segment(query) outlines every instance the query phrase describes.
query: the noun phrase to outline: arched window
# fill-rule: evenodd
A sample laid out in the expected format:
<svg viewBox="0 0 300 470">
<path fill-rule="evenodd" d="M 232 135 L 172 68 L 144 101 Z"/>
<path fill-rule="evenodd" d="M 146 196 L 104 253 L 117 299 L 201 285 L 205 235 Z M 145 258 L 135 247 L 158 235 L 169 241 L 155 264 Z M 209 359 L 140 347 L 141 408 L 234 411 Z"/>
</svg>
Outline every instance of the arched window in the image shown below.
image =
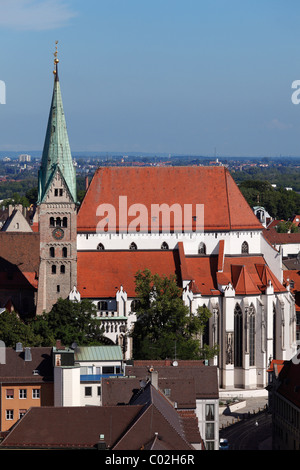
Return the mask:
<svg viewBox="0 0 300 470">
<path fill-rule="evenodd" d="M 55 249 L 54 247 L 50 247 L 49 250 L 49 256 L 52 258 L 56 257 L 55 256 Z"/>
<path fill-rule="evenodd" d="M 52 274 L 56 274 L 56 265 L 52 265 L 51 270 L 52 270 Z"/>
<path fill-rule="evenodd" d="M 129 249 L 132 250 L 137 250 L 137 246 L 133 241 L 130 245 Z"/>
<path fill-rule="evenodd" d="M 54 227 L 55 224 L 54 217 L 50 217 L 50 222 L 49 220 L 50 227 Z"/>
<path fill-rule="evenodd" d="M 254 367 L 255 363 L 255 310 L 253 305 L 252 303 L 249 309 L 249 365 Z"/>
<path fill-rule="evenodd" d="M 56 226 L 60 227 L 61 225 L 61 219 L 62 218 L 58 217 L 56 219 Z"/>
<path fill-rule="evenodd" d="M 60 270 L 61 274 L 65 274 L 65 265 L 61 265 Z"/>
<path fill-rule="evenodd" d="M 206 254 L 206 246 L 202 241 L 199 246 L 198 253 L 199 254 Z"/>
<path fill-rule="evenodd" d="M 168 244 L 165 242 L 163 242 L 161 246 L 161 249 L 164 250 L 168 250 L 169 248 Z"/>
<path fill-rule="evenodd" d="M 68 221 L 67 217 L 64 217 L 63 220 L 63 227 L 67 228 L 68 226 Z"/>
<path fill-rule="evenodd" d="M 62 250 L 62 254 L 63 258 L 67 258 L 67 247 L 63 247 Z"/>
<path fill-rule="evenodd" d="M 101 251 L 105 250 L 104 245 L 101 243 L 100 242 L 97 246 L 97 250 L 100 251 Z"/>
<path fill-rule="evenodd" d="M 237 304 L 234 311 L 234 363 L 235 367 L 242 367 L 243 341 L 243 318 L 242 311 L 239 305 Z"/>
<path fill-rule="evenodd" d="M 105 301 L 99 301 L 98 304 L 98 310 L 108 310 L 108 303 Z"/>
<path fill-rule="evenodd" d="M 245 240 L 242 244 L 241 251 L 242 254 L 248 254 L 249 252 L 249 246 L 247 242 Z"/>
</svg>

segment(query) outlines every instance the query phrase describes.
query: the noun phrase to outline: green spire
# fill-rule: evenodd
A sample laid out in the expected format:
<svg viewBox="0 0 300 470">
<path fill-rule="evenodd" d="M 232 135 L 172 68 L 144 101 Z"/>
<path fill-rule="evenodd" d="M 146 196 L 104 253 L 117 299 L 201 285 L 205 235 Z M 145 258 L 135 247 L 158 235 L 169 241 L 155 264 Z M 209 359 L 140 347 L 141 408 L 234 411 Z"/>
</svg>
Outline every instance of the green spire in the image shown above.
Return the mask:
<svg viewBox="0 0 300 470">
<path fill-rule="evenodd" d="M 58 67 L 57 50 L 55 54 L 54 86 L 52 100 L 49 117 L 43 152 L 41 166 L 39 171 L 38 194 L 38 203 L 42 203 L 44 200 L 55 174 L 59 170 L 68 188 L 70 194 L 74 202 L 77 203 L 76 178 L 76 172 L 73 164 L 67 131 L 58 74 Z"/>
</svg>

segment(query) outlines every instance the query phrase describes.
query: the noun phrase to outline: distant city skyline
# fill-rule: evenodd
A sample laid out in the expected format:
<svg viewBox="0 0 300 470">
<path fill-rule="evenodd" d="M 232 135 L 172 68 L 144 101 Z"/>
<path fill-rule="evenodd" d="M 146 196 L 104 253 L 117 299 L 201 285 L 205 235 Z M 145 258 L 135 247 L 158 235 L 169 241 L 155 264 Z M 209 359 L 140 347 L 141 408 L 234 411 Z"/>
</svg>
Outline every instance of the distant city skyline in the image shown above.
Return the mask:
<svg viewBox="0 0 300 470">
<path fill-rule="evenodd" d="M 0 0 L 0 35 L 1 41 L 0 152 L 19 152 L 42 151 L 52 93 L 55 41 L 58 40 L 59 74 L 71 148 L 72 152 L 141 153 L 221 157 L 226 156 L 300 156 L 300 105 L 292 103 L 293 82 L 300 80 L 300 62 L 298 58 L 300 3 L 292 0 L 287 4 L 278 0 L 214 0 L 207 2 L 200 0 L 154 0 L 150 3 L 136 0 L 21 0 Z"/>
</svg>

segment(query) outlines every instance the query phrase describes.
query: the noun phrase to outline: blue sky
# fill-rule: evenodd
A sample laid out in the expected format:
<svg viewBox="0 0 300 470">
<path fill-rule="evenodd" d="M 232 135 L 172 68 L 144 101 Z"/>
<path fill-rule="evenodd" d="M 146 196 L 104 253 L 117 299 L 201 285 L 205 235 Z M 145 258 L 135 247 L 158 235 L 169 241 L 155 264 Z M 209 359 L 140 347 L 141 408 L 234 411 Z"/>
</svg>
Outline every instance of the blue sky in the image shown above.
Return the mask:
<svg viewBox="0 0 300 470">
<path fill-rule="evenodd" d="M 59 41 L 59 71 L 70 142 L 73 151 L 114 152 L 140 152 L 219 156 L 259 156 L 300 155 L 300 106 L 292 103 L 292 82 L 300 79 L 300 2 L 295 0 L 135 0 L 0 0 L 0 79 L 6 83 L 6 104 L 0 104 L 0 151 L 23 151 L 42 150 L 53 85 L 53 56 L 55 41 Z"/>
</svg>

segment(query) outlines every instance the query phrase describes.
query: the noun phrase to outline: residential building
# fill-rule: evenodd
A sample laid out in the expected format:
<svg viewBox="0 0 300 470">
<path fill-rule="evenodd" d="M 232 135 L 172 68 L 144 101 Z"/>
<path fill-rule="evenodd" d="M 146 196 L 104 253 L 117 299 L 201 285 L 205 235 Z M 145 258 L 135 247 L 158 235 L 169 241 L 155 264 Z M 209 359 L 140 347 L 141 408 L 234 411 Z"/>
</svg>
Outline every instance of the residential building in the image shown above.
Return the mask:
<svg viewBox="0 0 300 470">
<path fill-rule="evenodd" d="M 171 361 L 133 361 L 133 364 L 126 365 L 124 378 L 120 379 L 111 378 L 102 380 L 102 405 L 108 406 L 124 404 L 129 400 L 133 390 L 137 393 L 150 382 L 167 398 L 183 419 L 187 416 L 194 419 L 207 450 L 215 450 L 219 448 L 219 401 L 218 372 L 216 366 L 205 366 L 202 361 Z"/>
<path fill-rule="evenodd" d="M 1 449 L 40 449 L 55 450 L 86 449 L 84 450 L 105 449 L 118 451 L 127 450 L 182 451 L 203 450 L 203 442 L 194 420 L 188 417 L 182 419 L 166 397 L 149 382 L 142 392 L 135 395 L 129 405 L 123 406 L 88 407 L 57 407 L 31 408 L 22 419 L 17 427 L 13 429 L 0 445 Z M 108 453 L 108 457 L 113 455 Z"/>
<path fill-rule="evenodd" d="M 271 399 L 272 425 L 272 446 L 273 450 L 300 450 L 300 371 L 299 358 L 296 354 L 293 360 L 283 362 L 278 364 L 274 363 L 270 369 L 270 373 L 273 378 L 269 381 L 273 384 L 268 388 Z"/>
<path fill-rule="evenodd" d="M 0 429 L 1 435 L 9 430 L 30 408 L 35 407 L 53 406 L 53 394 L 54 386 L 53 369 L 51 355 L 51 348 L 47 347 L 27 348 L 18 343 L 15 348 L 5 348 L 1 356 L 0 365 L 0 376 L 1 416 Z"/>
<path fill-rule="evenodd" d="M 104 377 L 120 377 L 124 375 L 123 360 L 122 350 L 120 346 L 80 346 L 64 347 L 58 341 L 53 350 L 54 382 L 54 406 L 99 406 L 102 404 L 101 395 L 101 379 Z"/>
</svg>

